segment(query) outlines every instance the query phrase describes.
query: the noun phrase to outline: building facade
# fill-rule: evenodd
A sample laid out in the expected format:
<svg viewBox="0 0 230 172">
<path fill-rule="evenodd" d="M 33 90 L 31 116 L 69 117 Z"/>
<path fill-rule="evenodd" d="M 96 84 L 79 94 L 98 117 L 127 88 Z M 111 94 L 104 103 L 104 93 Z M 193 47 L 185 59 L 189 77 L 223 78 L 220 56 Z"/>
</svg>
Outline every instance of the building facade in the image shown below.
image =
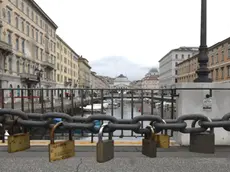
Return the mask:
<svg viewBox="0 0 230 172">
<path fill-rule="evenodd" d="M 79 85 L 78 83 L 79 88 L 90 88 L 91 86 L 90 82 L 91 72 L 91 67 L 88 62 L 88 60 L 84 58 L 82 56 L 78 58 L 78 72 L 79 76 L 78 74 Z"/>
<path fill-rule="evenodd" d="M 208 67 L 210 70 L 210 78 L 214 81 L 212 82 L 229 83 L 230 81 L 230 38 L 228 38 L 208 48 L 208 54 L 209 60 Z M 197 78 L 196 69 L 197 71 L 199 65 L 198 62 L 198 55 L 196 55 L 191 58 L 186 60 L 183 62 L 178 64 L 177 67 L 177 77 L 178 83 L 188 82 L 192 82 Z"/>
<path fill-rule="evenodd" d="M 127 77 L 122 74 L 119 75 L 119 76 L 115 78 L 114 83 L 114 88 L 117 89 L 128 89 L 130 85 L 130 82 Z"/>
<path fill-rule="evenodd" d="M 55 87 L 56 70 L 55 72 L 56 54 L 56 32 L 57 26 L 42 9 L 38 6 L 34 0 L 1 0 L 0 3 L 0 70 L 0 86 L 3 88 L 36 88 L 41 87 L 46 88 Z M 14 93 L 16 97 L 20 97 L 20 90 Z M 48 91 L 44 96 L 49 96 Z M 25 92 L 24 96 L 30 93 Z"/>
<path fill-rule="evenodd" d="M 57 76 L 56 74 L 57 80 L 56 78 L 57 82 L 56 88 L 76 88 L 78 84 L 78 61 L 79 55 L 76 53 L 74 51 L 66 42 L 57 35 L 57 60 L 56 64 L 57 68 Z"/>
<path fill-rule="evenodd" d="M 196 47 L 180 47 L 180 48 L 172 50 L 168 53 L 161 59 L 159 61 L 159 86 L 162 88 L 168 88 L 175 84 L 177 82 L 176 71 L 176 65 L 181 62 L 189 58 L 198 53 L 198 48 Z"/>
<path fill-rule="evenodd" d="M 145 76 L 142 80 L 142 89 L 155 89 L 159 89 L 159 73 L 157 69 L 156 68 L 152 68 Z M 145 92 L 151 92 L 150 90 L 148 91 Z M 153 91 L 156 92 L 157 92 L 157 90 Z"/>
</svg>

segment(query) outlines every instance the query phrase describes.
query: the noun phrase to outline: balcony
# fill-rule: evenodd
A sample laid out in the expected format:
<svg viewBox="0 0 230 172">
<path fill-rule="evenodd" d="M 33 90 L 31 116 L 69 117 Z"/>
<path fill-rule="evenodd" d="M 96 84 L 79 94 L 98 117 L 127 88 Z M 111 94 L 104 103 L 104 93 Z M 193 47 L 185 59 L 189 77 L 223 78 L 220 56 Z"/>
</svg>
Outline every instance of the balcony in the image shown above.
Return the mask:
<svg viewBox="0 0 230 172">
<path fill-rule="evenodd" d="M 43 61 L 43 65 L 47 67 L 45 68 L 48 68 L 52 70 L 55 68 L 55 64 L 54 63 L 49 61 L 50 60 L 44 59 Z"/>
<path fill-rule="evenodd" d="M 3 50 L 4 55 L 6 55 L 6 56 L 12 53 L 12 45 L 10 45 L 7 43 L 0 40 L 0 50 Z"/>
<path fill-rule="evenodd" d="M 26 73 L 24 72 L 25 73 L 20 73 L 21 80 L 25 82 L 39 82 L 37 75 L 33 74 Z"/>
</svg>

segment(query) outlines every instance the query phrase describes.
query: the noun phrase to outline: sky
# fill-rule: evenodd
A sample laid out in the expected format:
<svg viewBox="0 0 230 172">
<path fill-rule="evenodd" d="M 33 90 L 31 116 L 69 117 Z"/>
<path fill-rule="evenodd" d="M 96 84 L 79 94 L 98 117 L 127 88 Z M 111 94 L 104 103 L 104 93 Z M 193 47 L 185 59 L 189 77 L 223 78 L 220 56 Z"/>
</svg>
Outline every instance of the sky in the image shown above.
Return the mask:
<svg viewBox="0 0 230 172">
<path fill-rule="evenodd" d="M 88 59 L 93 71 L 99 74 L 114 77 L 122 73 L 132 79 L 139 79 L 152 67 L 158 67 L 158 61 L 172 49 L 178 48 L 182 46 L 193 46 L 198 47 L 200 44 L 200 22 L 201 0 L 35 0 L 39 5 L 50 17 L 58 26 L 57 34 L 80 55 Z M 208 5 L 207 36 L 207 44 L 210 46 L 229 37 L 230 23 L 228 19 L 230 2 L 229 0 L 207 0 Z M 119 61 L 119 63 L 114 63 L 114 60 Z M 103 61 L 105 65 L 99 65 Z M 114 66 L 112 70 L 110 66 Z"/>
</svg>

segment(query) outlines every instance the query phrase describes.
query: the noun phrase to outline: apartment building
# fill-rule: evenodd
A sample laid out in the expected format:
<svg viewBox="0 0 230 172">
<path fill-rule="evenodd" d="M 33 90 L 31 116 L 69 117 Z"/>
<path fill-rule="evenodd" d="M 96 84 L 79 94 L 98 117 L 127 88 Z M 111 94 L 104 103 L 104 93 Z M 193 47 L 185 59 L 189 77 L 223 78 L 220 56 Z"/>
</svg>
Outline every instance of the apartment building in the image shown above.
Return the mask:
<svg viewBox="0 0 230 172">
<path fill-rule="evenodd" d="M 79 55 L 62 39 L 57 35 L 57 60 L 56 64 L 57 68 L 57 74 L 56 79 L 57 83 L 56 88 L 76 88 L 78 85 L 78 61 Z"/>
<path fill-rule="evenodd" d="M 176 71 L 176 65 L 181 62 L 193 56 L 193 55 L 198 53 L 198 48 L 196 47 L 179 47 L 181 48 L 174 49 L 172 50 L 159 60 L 159 86 L 162 88 L 168 88 L 175 84 L 177 82 Z"/>
<path fill-rule="evenodd" d="M 209 58 L 208 67 L 210 70 L 210 78 L 212 78 L 213 82 L 219 82 L 223 83 L 230 82 L 230 38 L 228 38 L 224 40 L 220 42 L 219 42 L 208 48 L 208 56 Z M 177 79 L 178 83 L 189 82 L 193 82 L 195 78 L 197 78 L 196 70 L 197 70 L 199 65 L 198 62 L 198 55 L 196 55 L 188 59 L 177 65 Z"/>
<path fill-rule="evenodd" d="M 55 71 L 56 55 L 56 32 L 57 26 L 43 10 L 38 6 L 34 0 L 1 0 L 0 3 L 0 87 L 5 88 L 33 88 L 42 87 L 44 88 L 55 87 L 55 81 L 56 75 Z M 16 91 L 15 95 L 20 97 L 20 91 Z M 39 80 L 38 72 L 41 77 Z M 47 96 L 50 93 L 46 92 Z"/>
<path fill-rule="evenodd" d="M 78 87 L 81 88 L 90 88 L 91 86 L 90 82 L 91 74 L 91 67 L 88 62 L 88 60 L 84 58 L 82 56 L 78 58 L 78 78 L 79 82 Z"/>
</svg>

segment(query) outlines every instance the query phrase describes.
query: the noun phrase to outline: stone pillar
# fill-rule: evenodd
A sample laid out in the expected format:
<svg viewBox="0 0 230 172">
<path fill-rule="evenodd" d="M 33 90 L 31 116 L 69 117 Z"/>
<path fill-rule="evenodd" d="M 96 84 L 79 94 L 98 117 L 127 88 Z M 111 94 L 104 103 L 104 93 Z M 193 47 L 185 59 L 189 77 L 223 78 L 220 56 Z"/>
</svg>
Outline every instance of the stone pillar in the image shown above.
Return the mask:
<svg viewBox="0 0 230 172">
<path fill-rule="evenodd" d="M 178 117 L 182 115 L 191 114 L 202 114 L 211 118 L 222 118 L 225 114 L 230 112 L 230 84 L 228 83 L 222 84 L 224 83 L 183 83 L 179 84 L 176 84 L 176 88 L 182 90 L 177 90 L 177 94 L 179 94 L 179 96 L 176 101 L 176 116 Z M 206 88 L 229 88 L 229 90 L 213 90 L 212 93 L 212 109 L 210 110 L 203 110 L 203 101 L 207 93 L 208 94 L 209 94 L 209 90 L 183 90 L 183 88 L 201 88 L 199 89 Z M 230 145 L 230 132 L 225 131 L 223 128 L 215 128 L 215 144 L 218 145 Z M 178 132 L 177 134 L 175 131 L 175 139 L 178 144 L 184 145 L 188 145 L 189 143 L 189 134 L 183 134 Z M 191 121 L 186 121 L 188 125 L 187 127 L 191 127 Z"/>
</svg>

